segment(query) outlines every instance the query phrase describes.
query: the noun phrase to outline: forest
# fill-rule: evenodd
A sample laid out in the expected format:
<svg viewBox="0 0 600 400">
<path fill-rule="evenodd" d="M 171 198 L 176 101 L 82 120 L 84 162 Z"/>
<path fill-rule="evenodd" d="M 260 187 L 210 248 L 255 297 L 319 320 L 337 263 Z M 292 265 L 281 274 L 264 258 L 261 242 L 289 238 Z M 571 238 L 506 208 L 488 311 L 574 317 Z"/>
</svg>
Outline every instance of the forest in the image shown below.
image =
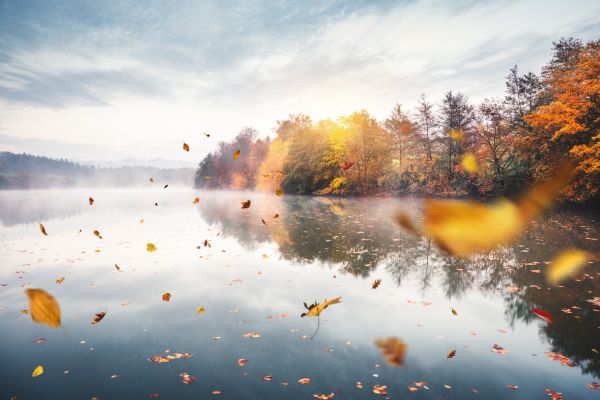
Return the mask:
<svg viewBox="0 0 600 400">
<path fill-rule="evenodd" d="M 210 189 L 246 189 L 301 194 L 363 195 L 368 194 L 420 195 L 457 197 L 468 196 L 484 197 L 514 194 L 530 183 L 546 179 L 560 161 L 569 160 L 576 166 L 576 175 L 564 193 L 567 200 L 582 203 L 597 203 L 600 199 L 600 40 L 583 43 L 580 39 L 569 38 L 553 43 L 553 56 L 542 68 L 540 74 L 520 72 L 516 64 L 508 73 L 504 98 L 489 98 L 478 104 L 471 104 L 467 95 L 459 91 L 447 91 L 439 104 L 433 104 L 424 94 L 419 98 L 416 109 L 408 110 L 397 103 L 384 121 L 377 121 L 366 109 L 333 119 L 314 121 L 307 115 L 295 114 L 276 123 L 274 138 L 261 138 L 255 129 L 246 127 L 230 142 L 220 142 L 217 149 L 201 161 L 195 174 L 195 187 Z"/>
</svg>

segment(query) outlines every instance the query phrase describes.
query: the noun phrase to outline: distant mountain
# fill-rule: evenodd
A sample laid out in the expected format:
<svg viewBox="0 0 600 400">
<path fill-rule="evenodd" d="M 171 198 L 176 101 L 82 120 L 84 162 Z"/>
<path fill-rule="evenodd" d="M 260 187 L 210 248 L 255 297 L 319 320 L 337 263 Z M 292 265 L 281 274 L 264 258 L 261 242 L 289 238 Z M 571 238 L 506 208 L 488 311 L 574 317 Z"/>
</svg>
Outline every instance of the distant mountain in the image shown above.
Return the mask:
<svg viewBox="0 0 600 400">
<path fill-rule="evenodd" d="M 9 152 L 0 152 L 0 189 L 29 189 L 82 186 L 124 187 L 153 185 L 192 186 L 194 178 L 194 169 L 189 167 L 179 168 L 163 168 L 152 166 L 129 165 L 125 163 L 120 166 L 107 166 L 85 165 L 64 159 L 54 159 L 46 157 L 26 154 L 17 154 Z M 167 162 L 163 165 L 169 165 L 170 160 L 162 160 Z M 150 182 L 151 177 L 154 183 Z"/>
</svg>

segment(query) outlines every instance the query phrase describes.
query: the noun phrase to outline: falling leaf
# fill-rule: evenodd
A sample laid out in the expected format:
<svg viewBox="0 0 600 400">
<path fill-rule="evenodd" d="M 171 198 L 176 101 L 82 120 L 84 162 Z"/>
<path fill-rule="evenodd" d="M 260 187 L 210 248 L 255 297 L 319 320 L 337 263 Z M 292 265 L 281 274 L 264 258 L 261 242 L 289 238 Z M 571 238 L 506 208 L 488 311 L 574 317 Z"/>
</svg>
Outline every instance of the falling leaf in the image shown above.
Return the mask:
<svg viewBox="0 0 600 400">
<path fill-rule="evenodd" d="M 164 189 L 165 189 L 169 186 L 167 183 L 165 186 L 164 184 Z"/>
<path fill-rule="evenodd" d="M 95 200 L 91 197 L 90 196 L 88 200 L 89 202 L 90 207 L 92 204 L 93 206 L 94 201 Z"/>
<path fill-rule="evenodd" d="M 242 202 L 241 203 L 241 208 L 244 209 L 250 208 L 251 204 L 251 200 L 247 200 Z"/>
<path fill-rule="evenodd" d="M 123 272 L 120 267 L 116 264 L 114 264 L 115 268 L 118 272 Z"/>
<path fill-rule="evenodd" d="M 151 177 L 150 176 L 149 180 L 152 184 L 154 181 L 155 180 Z"/>
<path fill-rule="evenodd" d="M 311 379 L 309 378 L 302 378 L 298 380 L 298 383 L 302 385 L 307 385 L 311 383 Z"/>
<path fill-rule="evenodd" d="M 192 204 L 198 204 L 200 201 L 201 200 L 197 197 L 193 200 Z"/>
<path fill-rule="evenodd" d="M 262 254 L 262 256 L 264 259 L 268 259 L 270 257 L 266 254 Z"/>
<path fill-rule="evenodd" d="M 31 317 L 34 322 L 44 324 L 54 328 L 60 327 L 61 321 L 61 311 L 59 306 L 53 296 L 41 289 L 27 289 L 26 293 L 29 299 L 29 308 Z"/>
<path fill-rule="evenodd" d="M 474 174 L 478 172 L 479 170 L 479 166 L 477 161 L 475 157 L 472 153 L 465 153 L 462 159 L 461 163 L 465 171 L 470 174 Z"/>
<path fill-rule="evenodd" d="M 91 324 L 94 325 L 98 323 L 102 320 L 103 320 L 106 314 L 106 312 L 98 312 L 100 313 L 96 313 L 94 318 L 92 319 Z"/>
<path fill-rule="evenodd" d="M 305 303 L 304 302 L 304 307 L 309 311 L 301 314 L 301 317 L 310 316 L 319 316 L 323 310 L 325 310 L 328 306 L 333 304 L 337 304 L 341 302 L 341 297 L 338 297 L 331 300 L 327 300 L 322 303 L 318 304 L 316 302 L 313 304 L 309 306 Z"/>
<path fill-rule="evenodd" d="M 94 230 L 93 233 L 96 236 L 101 239 L 103 239 L 103 238 L 98 230 Z"/>
<path fill-rule="evenodd" d="M 147 251 L 149 252 L 153 252 L 157 250 L 157 247 L 152 243 L 148 242 L 147 245 Z"/>
<path fill-rule="evenodd" d="M 282 190 L 278 188 L 278 189 L 275 190 L 275 194 L 278 196 L 283 196 L 284 193 L 283 190 Z"/>
<path fill-rule="evenodd" d="M 192 376 L 186 372 L 183 372 L 179 374 L 179 375 L 183 383 L 187 385 L 191 384 L 195 382 L 197 378 L 193 376 Z"/>
<path fill-rule="evenodd" d="M 233 156 L 233 160 L 238 160 L 240 156 L 240 150 L 238 149 L 234 151 Z"/>
<path fill-rule="evenodd" d="M 376 279 L 372 284 L 372 289 L 375 289 L 379 287 L 381 283 L 381 279 Z"/>
<path fill-rule="evenodd" d="M 547 312 L 541 309 L 534 308 L 532 311 L 533 313 L 544 320 L 548 323 L 550 324 L 553 323 L 553 319 L 551 315 Z"/>
<path fill-rule="evenodd" d="M 266 225 L 267 224 L 265 220 L 261 218 L 261 222 Z"/>
<path fill-rule="evenodd" d="M 210 137 L 211 135 L 206 132 L 203 132 L 203 133 L 206 137 Z"/>
<path fill-rule="evenodd" d="M 32 377 L 34 377 L 34 378 L 43 374 L 44 372 L 43 366 L 41 365 L 39 365 L 35 367 L 32 373 Z"/>
<path fill-rule="evenodd" d="M 45 228 L 43 224 L 39 223 L 39 227 L 43 235 L 47 236 L 47 233 Z"/>
<path fill-rule="evenodd" d="M 205 307 L 198 307 L 196 310 L 196 314 L 202 314 L 206 312 L 206 311 Z"/>
<path fill-rule="evenodd" d="M 586 252 L 579 250 L 569 250 L 561 253 L 555 258 L 550 266 L 547 270 L 546 276 L 549 282 L 555 285 L 573 274 L 585 265 L 588 260 L 588 255 Z"/>
<path fill-rule="evenodd" d="M 171 298 L 171 294 L 168 292 L 167 292 L 162 295 L 162 300 L 166 302 L 169 302 Z"/>
<path fill-rule="evenodd" d="M 568 183 L 573 173 L 573 167 L 569 164 L 561 164 L 549 180 L 533 188 L 516 202 L 505 200 L 500 200 L 491 205 L 470 201 L 446 200 L 426 200 L 424 204 L 424 222 L 423 233 L 437 243 L 439 247 L 451 254 L 458 256 L 467 256 L 480 252 L 489 251 L 502 244 L 508 244 L 515 240 L 525 229 L 531 221 L 550 208 L 553 200 L 564 186 Z M 402 226 L 406 226 L 405 215 L 399 213 L 396 217 L 397 222 Z"/>
<path fill-rule="evenodd" d="M 183 145 L 183 150 L 186 150 L 184 151 L 189 152 L 190 149 L 188 144 L 184 142 Z"/>
<path fill-rule="evenodd" d="M 406 353 L 408 345 L 401 339 L 396 337 L 389 337 L 385 339 L 377 339 L 374 344 L 382 351 L 382 355 L 385 360 L 391 367 L 398 368 L 403 366 Z"/>
<path fill-rule="evenodd" d="M 278 212 L 277 214 L 276 212 L 273 216 L 274 219 L 278 218 L 279 216 Z"/>
<path fill-rule="evenodd" d="M 451 308 L 451 310 L 452 314 L 456 316 L 458 315 L 457 311 L 453 308 Z"/>
<path fill-rule="evenodd" d="M 447 355 L 447 359 L 451 359 L 455 357 L 456 353 L 456 350 L 454 350 L 450 351 Z"/>
<path fill-rule="evenodd" d="M 145 223 L 144 222 L 144 219 L 140 219 L 139 222 L 141 224 Z"/>
<path fill-rule="evenodd" d="M 562 365 L 570 367 L 575 367 L 576 365 L 571 359 L 559 353 L 551 352 L 545 352 L 544 354 L 548 356 L 551 360 L 560 362 L 561 364 Z"/>
<path fill-rule="evenodd" d="M 349 170 L 355 163 L 353 162 L 349 162 L 347 161 L 342 164 L 341 168 L 345 171 Z"/>
<path fill-rule="evenodd" d="M 56 280 L 57 285 L 58 284 L 61 284 L 65 279 L 66 278 L 62 277 Z"/>
</svg>

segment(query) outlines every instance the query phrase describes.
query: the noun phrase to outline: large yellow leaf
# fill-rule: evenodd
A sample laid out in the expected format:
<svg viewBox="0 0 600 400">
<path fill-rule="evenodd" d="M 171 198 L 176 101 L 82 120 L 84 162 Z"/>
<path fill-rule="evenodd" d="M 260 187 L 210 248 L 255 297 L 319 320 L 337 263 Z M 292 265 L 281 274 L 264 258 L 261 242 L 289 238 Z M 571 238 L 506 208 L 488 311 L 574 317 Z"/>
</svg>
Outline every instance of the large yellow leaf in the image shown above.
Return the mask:
<svg viewBox="0 0 600 400">
<path fill-rule="evenodd" d="M 549 282 L 556 285 L 566 278 L 570 276 L 585 265 L 588 260 L 588 255 L 586 252 L 579 250 L 569 250 L 561 253 L 555 258 L 550 266 L 546 271 L 546 276 Z"/>
<path fill-rule="evenodd" d="M 61 312 L 60 307 L 54 297 L 41 289 L 27 289 L 26 293 L 29 299 L 29 309 L 32 320 L 37 323 L 45 324 L 51 327 L 56 328 L 60 326 L 61 322 Z"/>
</svg>

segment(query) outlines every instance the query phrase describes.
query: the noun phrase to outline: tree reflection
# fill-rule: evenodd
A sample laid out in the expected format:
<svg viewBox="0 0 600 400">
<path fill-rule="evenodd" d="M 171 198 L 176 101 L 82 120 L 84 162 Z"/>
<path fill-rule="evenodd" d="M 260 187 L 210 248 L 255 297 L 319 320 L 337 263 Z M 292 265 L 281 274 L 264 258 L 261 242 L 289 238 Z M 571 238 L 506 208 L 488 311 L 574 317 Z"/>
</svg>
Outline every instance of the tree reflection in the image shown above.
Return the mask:
<svg viewBox="0 0 600 400">
<path fill-rule="evenodd" d="M 499 296 L 504 303 L 507 322 L 513 327 L 517 321 L 533 323 L 538 320 L 531 310 L 537 307 L 548 312 L 555 318 L 552 324 L 540 323 L 540 336 L 550 344 L 552 351 L 563 354 L 575 361 L 584 372 L 600 377 L 600 310 L 586 301 L 599 293 L 600 273 L 596 272 L 597 264 L 589 267 L 577 277 L 558 287 L 549 287 L 543 276 L 544 263 L 549 261 L 560 251 L 570 247 L 574 247 L 594 252 L 596 241 L 588 239 L 600 237 L 596 216 L 576 214 L 568 211 L 557 212 L 545 220 L 534 222 L 519 243 L 468 259 L 452 257 L 442 252 L 427 239 L 406 234 L 393 223 L 391 215 L 399 208 L 413 215 L 418 215 L 419 202 L 415 200 L 367 199 L 336 199 L 328 198 L 263 196 L 254 201 L 251 209 L 241 213 L 233 200 L 216 196 L 207 196 L 200 211 L 207 223 L 217 225 L 222 235 L 234 237 L 244 248 L 253 249 L 264 243 L 273 242 L 277 244 L 281 257 L 295 263 L 309 264 L 317 262 L 335 271 L 365 278 L 378 268 L 384 268 L 394 279 L 399 288 L 406 279 L 418 279 L 423 297 L 433 288 L 440 288 L 448 299 L 458 299 L 468 295 L 470 291 L 477 290 L 485 296 Z M 275 212 L 281 216 L 277 219 L 271 218 Z"/>
</svg>

